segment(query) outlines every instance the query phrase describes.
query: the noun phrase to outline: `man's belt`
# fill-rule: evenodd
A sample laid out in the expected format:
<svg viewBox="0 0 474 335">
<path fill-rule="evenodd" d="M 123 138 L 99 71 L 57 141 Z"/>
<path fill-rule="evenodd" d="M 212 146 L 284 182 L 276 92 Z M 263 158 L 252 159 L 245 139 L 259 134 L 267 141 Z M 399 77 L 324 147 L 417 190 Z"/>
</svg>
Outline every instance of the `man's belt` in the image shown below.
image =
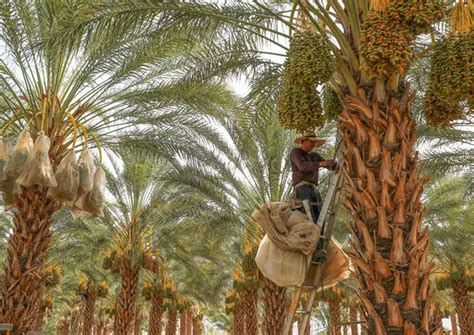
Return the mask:
<svg viewBox="0 0 474 335">
<path fill-rule="evenodd" d="M 311 186 L 315 188 L 317 188 L 317 185 L 314 183 L 312 183 L 308 181 L 303 180 L 296 184 L 294 186 L 295 189 L 299 187 L 307 185 Z"/>
<path fill-rule="evenodd" d="M 317 191 L 317 185 L 308 181 L 303 180 L 303 181 L 300 182 L 294 185 L 294 189 L 297 189 L 298 187 L 305 186 L 312 186 L 316 192 Z M 293 199 L 291 203 L 291 208 L 294 209 L 301 208 L 303 205 L 303 200 L 297 199 Z M 321 205 L 321 203 L 319 202 L 308 202 L 306 199 L 307 204 L 310 205 Z"/>
</svg>

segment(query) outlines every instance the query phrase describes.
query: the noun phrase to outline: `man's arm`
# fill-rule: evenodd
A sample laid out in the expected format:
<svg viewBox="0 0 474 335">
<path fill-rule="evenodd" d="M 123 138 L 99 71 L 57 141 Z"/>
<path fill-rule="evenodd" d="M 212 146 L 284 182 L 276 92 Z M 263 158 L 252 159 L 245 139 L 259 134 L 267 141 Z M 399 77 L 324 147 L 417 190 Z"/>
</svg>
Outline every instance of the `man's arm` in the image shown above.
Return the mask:
<svg viewBox="0 0 474 335">
<path fill-rule="evenodd" d="M 319 153 L 313 152 L 315 153 L 312 153 L 318 162 L 320 167 L 324 167 L 325 168 L 334 170 L 336 167 L 337 163 L 333 159 L 327 160 L 322 157 Z"/>
<path fill-rule="evenodd" d="M 308 162 L 303 159 L 301 152 L 297 150 L 293 150 L 291 153 L 290 157 L 291 161 L 295 164 L 298 169 L 299 170 L 305 172 L 310 172 L 318 170 L 320 166 L 320 162 Z"/>
</svg>

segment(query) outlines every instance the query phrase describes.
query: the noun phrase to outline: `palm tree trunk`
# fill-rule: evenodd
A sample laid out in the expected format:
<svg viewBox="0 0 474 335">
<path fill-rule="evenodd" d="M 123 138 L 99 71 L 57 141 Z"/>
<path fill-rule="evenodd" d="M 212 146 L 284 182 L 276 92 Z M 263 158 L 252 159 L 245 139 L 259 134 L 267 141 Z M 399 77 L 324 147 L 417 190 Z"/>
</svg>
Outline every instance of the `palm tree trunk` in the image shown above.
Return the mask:
<svg viewBox="0 0 474 335">
<path fill-rule="evenodd" d="M 346 324 L 345 324 L 341 327 L 343 327 L 343 335 L 348 335 L 349 326 Z"/>
<path fill-rule="evenodd" d="M 14 230 L 8 243 L 6 264 L 4 268 L 4 274 L 0 283 L 0 323 L 10 323 L 14 325 L 14 332 L 22 334 L 31 330 L 34 302 L 41 300 L 40 292 L 43 285 L 42 280 L 38 280 L 43 274 L 47 251 L 51 240 L 51 232 L 52 216 L 60 207 L 57 201 L 47 197 L 45 189 L 35 186 L 25 189 L 23 193 L 15 198 L 15 205 Z"/>
<path fill-rule="evenodd" d="M 264 281 L 264 297 L 265 319 L 265 335 L 280 335 L 282 332 L 286 318 L 287 311 L 290 303 L 287 293 L 287 289 L 282 287 L 278 286 L 269 280 L 265 278 Z"/>
<path fill-rule="evenodd" d="M 71 309 L 69 313 L 70 318 L 70 322 L 69 333 L 72 334 L 82 334 L 82 319 L 83 313 L 82 309 L 86 306 L 81 306 L 77 305 Z"/>
<path fill-rule="evenodd" d="M 436 306 L 434 310 L 433 318 L 433 322 L 436 329 L 442 329 L 442 320 L 444 316 L 444 314 L 440 308 L 439 304 L 436 304 Z"/>
<path fill-rule="evenodd" d="M 162 331 L 162 326 L 163 304 L 163 298 L 164 300 L 163 291 L 159 287 L 155 287 L 152 294 L 151 306 L 149 314 L 149 335 L 161 335 Z"/>
<path fill-rule="evenodd" d="M 368 325 L 370 334 L 383 335 L 390 329 L 390 334 L 421 334 L 430 333 L 431 297 L 429 279 L 434 263 L 428 262 L 429 235 L 427 230 L 421 231 L 420 225 L 425 212 L 420 200 L 426 179 L 418 177 L 417 162 L 415 124 L 411 114 L 410 107 L 413 97 L 407 83 L 400 83 L 399 92 L 386 92 L 383 84 L 359 89 L 359 96 L 345 96 L 344 109 L 339 118 L 340 132 L 345 148 L 343 172 L 347 194 L 344 204 L 354 220 L 352 228 L 355 237 L 350 255 L 360 274 L 362 303 L 367 311 L 369 320 Z"/>
<path fill-rule="evenodd" d="M 233 335 L 245 335 L 245 315 L 244 306 L 242 302 L 240 302 L 235 305 L 233 315 Z"/>
<path fill-rule="evenodd" d="M 84 311 L 83 310 L 82 332 L 83 335 L 90 335 L 92 330 L 92 327 L 94 322 L 94 318 L 95 306 L 97 298 L 97 294 L 95 293 L 88 293 L 86 297 Z"/>
<path fill-rule="evenodd" d="M 114 335 L 127 335 L 132 332 L 132 327 L 134 322 L 135 312 L 135 307 L 137 296 L 137 291 L 139 275 L 139 268 L 133 266 L 131 260 L 127 258 L 122 259 L 121 272 L 121 287 L 117 298 L 115 319 L 114 326 Z"/>
<path fill-rule="evenodd" d="M 191 309 L 187 309 L 186 312 L 186 335 L 192 335 L 193 321 L 193 313 Z"/>
<path fill-rule="evenodd" d="M 473 334 L 474 331 L 472 322 L 472 318 L 470 302 L 470 298 L 468 294 L 467 288 L 464 282 L 464 278 L 452 282 L 452 286 L 454 299 L 456 312 L 458 316 L 459 320 L 459 326 L 461 331 L 461 335 L 468 335 Z"/>
<path fill-rule="evenodd" d="M 108 335 L 109 333 L 109 323 L 107 320 L 104 326 L 102 335 Z"/>
<path fill-rule="evenodd" d="M 258 293 L 257 288 L 247 288 L 244 293 L 243 300 L 245 307 L 245 319 L 246 335 L 258 335 L 258 311 L 257 307 Z"/>
<path fill-rule="evenodd" d="M 455 311 L 452 311 L 450 314 L 450 318 L 452 331 L 452 335 L 458 335 L 457 322 L 457 316 Z"/>
<path fill-rule="evenodd" d="M 367 329 L 367 320 L 365 312 L 366 311 L 362 308 L 359 309 L 359 314 L 361 322 L 361 335 L 366 335 L 368 334 Z"/>
<path fill-rule="evenodd" d="M 64 320 L 62 321 L 60 321 L 58 325 L 58 335 L 69 335 L 69 329 L 70 327 L 69 322 L 68 322 Z"/>
<path fill-rule="evenodd" d="M 340 299 L 336 299 L 334 300 L 330 300 L 329 303 L 330 328 L 331 329 L 330 334 L 333 335 L 340 335 L 341 333 L 341 301 Z"/>
<path fill-rule="evenodd" d="M 176 335 L 177 325 L 177 312 L 175 309 L 171 309 L 173 310 L 168 311 L 168 320 L 166 330 L 166 335 Z"/>
<path fill-rule="evenodd" d="M 261 323 L 261 334 L 263 335 L 267 334 L 266 328 L 267 329 L 266 325 L 266 321 L 265 318 L 264 318 Z"/>
<path fill-rule="evenodd" d="M 46 314 L 46 309 L 41 307 L 41 302 L 37 301 L 32 312 L 32 318 L 31 318 L 33 321 L 31 325 L 31 330 L 34 332 L 41 332 L 43 327 L 45 312 Z"/>
<path fill-rule="evenodd" d="M 303 335 L 310 335 L 311 327 L 310 322 L 308 322 L 308 323 L 305 330 L 304 331 Z M 299 329 L 302 322 L 302 318 L 299 318 L 298 321 L 298 329 Z"/>
<path fill-rule="evenodd" d="M 358 326 L 357 321 L 358 323 L 357 312 L 357 308 L 353 307 L 350 307 L 349 314 L 350 314 L 351 330 L 351 335 L 358 335 Z"/>
<path fill-rule="evenodd" d="M 185 311 L 182 311 L 180 314 L 180 322 L 179 327 L 180 331 L 180 335 L 186 335 L 187 323 L 186 315 Z"/>
<path fill-rule="evenodd" d="M 134 324 L 134 335 L 141 335 L 141 327 L 143 318 L 142 315 L 142 310 L 141 305 L 137 305 L 135 313 Z"/>
<path fill-rule="evenodd" d="M 203 335 L 203 328 L 202 321 L 202 317 L 201 315 L 197 315 L 197 316 L 193 318 L 193 331 L 192 335 Z"/>
</svg>

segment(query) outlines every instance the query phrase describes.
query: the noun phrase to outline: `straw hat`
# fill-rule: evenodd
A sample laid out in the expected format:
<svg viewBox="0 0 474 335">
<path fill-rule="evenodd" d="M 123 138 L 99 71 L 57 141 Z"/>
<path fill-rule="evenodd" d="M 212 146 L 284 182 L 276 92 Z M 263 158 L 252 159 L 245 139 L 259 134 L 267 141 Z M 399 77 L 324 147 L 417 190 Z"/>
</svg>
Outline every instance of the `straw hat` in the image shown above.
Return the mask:
<svg viewBox="0 0 474 335">
<path fill-rule="evenodd" d="M 294 142 L 296 143 L 294 144 L 301 144 L 302 141 L 306 139 L 306 140 L 310 140 L 314 142 L 316 147 L 319 147 L 323 145 L 326 141 L 326 140 L 318 138 L 315 132 L 313 131 L 306 131 L 302 133 L 298 133 Z"/>
</svg>

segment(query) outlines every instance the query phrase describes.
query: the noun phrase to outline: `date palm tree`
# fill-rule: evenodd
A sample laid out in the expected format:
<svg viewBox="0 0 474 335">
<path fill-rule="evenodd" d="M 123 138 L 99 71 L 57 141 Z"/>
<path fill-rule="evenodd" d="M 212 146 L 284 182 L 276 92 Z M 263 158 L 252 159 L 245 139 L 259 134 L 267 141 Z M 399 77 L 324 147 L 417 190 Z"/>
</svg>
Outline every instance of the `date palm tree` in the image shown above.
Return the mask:
<svg viewBox="0 0 474 335">
<path fill-rule="evenodd" d="M 81 152 L 87 145 L 92 148 L 113 148 L 121 138 L 128 138 L 130 144 L 140 142 L 144 138 L 156 148 L 164 148 L 172 142 L 172 134 L 206 128 L 208 126 L 187 113 L 191 110 L 216 110 L 212 102 L 228 100 L 229 95 L 224 92 L 218 93 L 218 85 L 201 83 L 196 86 L 189 80 L 172 80 L 182 66 L 177 59 L 191 50 L 189 45 L 182 44 L 188 37 L 180 35 L 179 30 L 169 30 L 165 23 L 162 31 L 155 30 L 157 38 L 120 35 L 121 38 L 84 40 L 84 32 L 78 31 L 64 40 L 59 32 L 70 23 L 85 13 L 93 11 L 92 3 L 61 1 L 26 1 L 20 3 L 8 0 L 0 4 L 0 36 L 3 52 L 0 68 L 0 123 L 2 136 L 12 138 L 26 127 L 34 140 L 43 132 L 51 141 L 47 159 L 55 173 L 62 159 L 71 151 Z M 16 333 L 28 332 L 32 307 L 41 299 L 40 293 L 43 283 L 35 278 L 44 271 L 45 258 L 50 244 L 53 216 L 64 204 L 59 198 L 46 196 L 51 185 L 21 187 L 10 201 L 14 209 L 14 231 L 9 238 L 5 270 L 0 281 L 0 322 L 14 324 Z M 12 171 L 17 173 L 22 166 Z"/>
<path fill-rule="evenodd" d="M 474 214 L 474 207 L 472 203 L 472 176 L 468 175 L 463 178 L 456 177 L 446 179 L 433 186 L 427 193 L 427 203 L 428 209 L 427 222 L 431 227 L 432 234 L 433 252 L 439 264 L 439 268 L 435 278 L 438 289 L 452 289 L 452 294 L 456 311 L 458 316 L 461 333 L 468 334 L 473 331 L 472 326 L 472 309 L 469 291 L 472 287 L 473 255 L 474 251 L 471 243 L 460 243 L 461 240 L 469 240 L 473 238 L 474 232 L 470 223 Z"/>
<path fill-rule="evenodd" d="M 83 335 L 91 335 L 93 330 L 94 320 L 96 308 L 97 299 L 106 297 L 108 293 L 108 284 L 104 281 L 100 282 L 96 279 L 92 277 L 82 277 L 78 287 L 77 292 L 83 301 L 84 306 L 81 326 Z"/>
<path fill-rule="evenodd" d="M 120 286 L 116 299 L 116 308 L 114 330 L 115 334 L 127 334 L 132 331 L 136 312 L 140 274 L 142 268 L 153 270 L 159 267 L 161 260 L 151 253 L 153 233 L 150 222 L 154 211 L 163 204 L 166 193 L 158 174 L 166 171 L 166 167 L 158 160 L 144 154 L 138 156 L 124 150 L 120 155 L 123 168 L 115 163 L 112 171 L 108 172 L 109 176 L 107 189 L 112 194 L 112 202 L 107 208 L 110 214 L 107 220 L 113 237 L 112 248 L 108 256 L 104 261 L 104 266 L 120 276 Z"/>
<path fill-rule="evenodd" d="M 163 267 L 160 267 L 159 271 L 151 278 L 145 282 L 143 290 L 143 295 L 145 299 L 150 301 L 151 303 L 148 320 L 149 320 L 148 331 L 149 335 L 161 335 L 162 331 L 163 324 L 164 302 L 164 284 Z"/>
</svg>

